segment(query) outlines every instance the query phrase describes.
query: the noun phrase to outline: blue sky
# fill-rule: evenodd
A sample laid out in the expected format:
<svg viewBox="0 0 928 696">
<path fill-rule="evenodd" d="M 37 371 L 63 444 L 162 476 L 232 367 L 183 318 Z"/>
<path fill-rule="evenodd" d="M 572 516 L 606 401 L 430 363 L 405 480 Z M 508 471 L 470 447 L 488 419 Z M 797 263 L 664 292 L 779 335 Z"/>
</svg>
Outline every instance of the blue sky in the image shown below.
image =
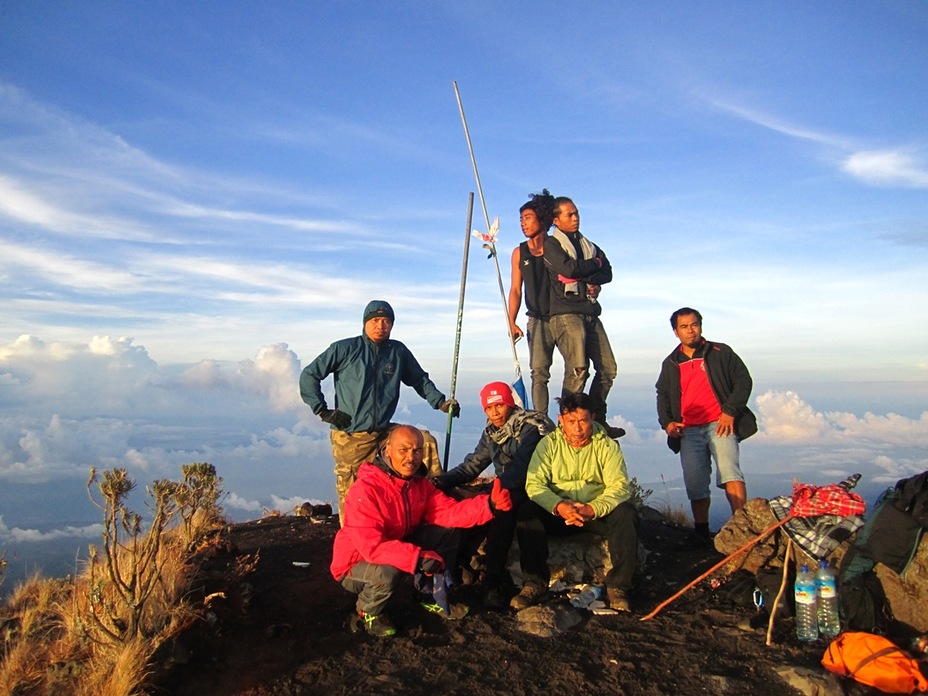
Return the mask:
<svg viewBox="0 0 928 696">
<path fill-rule="evenodd" d="M 411 347 L 442 389 L 449 390 L 468 192 L 476 189 L 451 82 L 459 84 L 491 217 L 500 216 L 502 266 L 519 240 L 518 207 L 541 187 L 575 198 L 583 232 L 607 252 L 616 278 L 602 293 L 603 316 L 621 371 L 610 399 L 610 418 L 630 431 L 623 444 L 632 474 L 645 482 L 678 477 L 678 462 L 662 444 L 652 403 L 659 362 L 674 345 L 667 316 L 684 303 L 703 310 L 705 336 L 731 344 L 751 368 L 762 432 L 743 448 L 749 487 L 766 474 L 786 493 L 793 475 L 824 483 L 855 469 L 880 485 L 928 468 L 928 326 L 923 320 L 928 272 L 928 4 L 900 3 L 723 2 L 677 3 L 404 3 L 0 3 L 0 304 L 0 541 L 25 557 L 29 541 L 95 535 L 83 485 L 89 466 L 126 466 L 141 483 L 178 473 L 182 462 L 212 460 L 226 480 L 229 510 L 246 517 L 302 499 L 335 496 L 327 433 L 295 393 L 298 371 L 332 341 L 359 333 L 363 306 L 371 298 L 389 299 L 398 312 L 394 336 Z M 460 461 L 483 424 L 476 397 L 481 384 L 513 374 L 493 265 L 475 242 L 471 249 L 457 387 L 465 415 L 455 425 L 451 459 Z M 409 392 L 398 416 L 443 434 L 445 421 Z"/>
</svg>

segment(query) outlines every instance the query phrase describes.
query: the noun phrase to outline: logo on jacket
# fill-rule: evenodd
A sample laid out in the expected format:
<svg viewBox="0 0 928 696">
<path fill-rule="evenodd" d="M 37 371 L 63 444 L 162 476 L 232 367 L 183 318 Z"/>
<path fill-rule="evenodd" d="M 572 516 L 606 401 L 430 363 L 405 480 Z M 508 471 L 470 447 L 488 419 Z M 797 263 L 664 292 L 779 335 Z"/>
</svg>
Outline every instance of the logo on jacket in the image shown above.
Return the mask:
<svg viewBox="0 0 928 696">
<path fill-rule="evenodd" d="M 384 365 L 384 373 L 391 375 L 394 374 L 395 370 L 395 364 L 391 362 L 389 362 Z"/>
</svg>

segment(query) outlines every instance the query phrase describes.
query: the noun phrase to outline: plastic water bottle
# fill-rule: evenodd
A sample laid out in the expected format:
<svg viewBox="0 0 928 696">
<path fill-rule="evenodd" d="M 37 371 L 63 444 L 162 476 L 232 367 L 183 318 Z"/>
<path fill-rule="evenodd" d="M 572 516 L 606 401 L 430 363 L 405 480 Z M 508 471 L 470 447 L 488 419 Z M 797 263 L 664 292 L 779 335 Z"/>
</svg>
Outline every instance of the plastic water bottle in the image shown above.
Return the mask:
<svg viewBox="0 0 928 696">
<path fill-rule="evenodd" d="M 826 561 L 822 560 L 816 576 L 817 596 L 817 620 L 819 633 L 825 637 L 836 637 L 840 632 L 840 624 L 836 578 L 834 572 Z"/>
<path fill-rule="evenodd" d="M 601 587 L 591 584 L 585 586 L 581 592 L 576 597 L 571 600 L 571 604 L 575 607 L 584 609 L 589 608 L 591 604 L 601 596 L 603 591 Z"/>
<path fill-rule="evenodd" d="M 803 565 L 796 577 L 794 589 L 796 616 L 796 630 L 798 639 L 804 641 L 815 641 L 818 637 L 817 594 L 815 575 L 809 570 L 808 566 Z"/>
</svg>

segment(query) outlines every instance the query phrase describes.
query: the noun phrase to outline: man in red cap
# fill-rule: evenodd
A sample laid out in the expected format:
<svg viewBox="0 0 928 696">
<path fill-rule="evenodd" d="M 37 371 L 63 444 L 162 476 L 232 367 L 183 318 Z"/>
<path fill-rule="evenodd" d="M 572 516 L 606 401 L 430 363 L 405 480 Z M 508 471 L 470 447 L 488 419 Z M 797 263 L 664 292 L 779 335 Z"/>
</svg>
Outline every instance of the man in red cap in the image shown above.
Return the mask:
<svg viewBox="0 0 928 696">
<path fill-rule="evenodd" d="M 456 467 L 432 480 L 437 487 L 445 491 L 474 480 L 492 463 L 503 488 L 509 491 L 513 505 L 512 510 L 498 513 L 486 527 L 486 568 L 484 606 L 493 609 L 504 609 L 515 589 L 506 565 L 516 526 L 516 512 L 521 505 L 530 503 L 525 492 L 526 471 L 536 446 L 541 439 L 555 428 L 553 422 L 543 412 L 526 410 L 517 405 L 510 385 L 504 382 L 491 382 L 480 391 L 481 404 L 487 416 L 487 423 L 476 448 Z"/>
</svg>

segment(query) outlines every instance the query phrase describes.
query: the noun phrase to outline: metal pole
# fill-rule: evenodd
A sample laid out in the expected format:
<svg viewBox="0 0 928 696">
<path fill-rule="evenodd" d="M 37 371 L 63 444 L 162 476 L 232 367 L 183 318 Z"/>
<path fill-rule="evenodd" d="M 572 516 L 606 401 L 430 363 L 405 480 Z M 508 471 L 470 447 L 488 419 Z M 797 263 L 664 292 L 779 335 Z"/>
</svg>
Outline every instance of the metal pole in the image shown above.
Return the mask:
<svg viewBox="0 0 928 696">
<path fill-rule="evenodd" d="M 507 333 L 511 346 L 517 382 L 521 391 L 520 396 L 525 404 L 527 401 L 516 347 L 515 338 L 510 327 L 508 302 L 505 294 L 494 241 L 490 241 L 487 246 L 494 261 L 497 278 L 506 321 Z M 469 131 L 457 82 L 453 80 L 453 85 L 469 151 L 487 231 L 489 235 L 490 229 L 489 218 Z"/>
<path fill-rule="evenodd" d="M 469 193 L 467 216 L 465 228 L 465 240 L 461 276 L 456 332 L 451 379 L 450 398 L 455 400 L 457 372 L 458 367 L 465 293 L 470 241 L 474 198 L 474 192 Z M 443 461 L 443 471 L 447 471 L 450 453 L 453 416 L 449 409 L 447 417 L 446 434 Z"/>
</svg>

